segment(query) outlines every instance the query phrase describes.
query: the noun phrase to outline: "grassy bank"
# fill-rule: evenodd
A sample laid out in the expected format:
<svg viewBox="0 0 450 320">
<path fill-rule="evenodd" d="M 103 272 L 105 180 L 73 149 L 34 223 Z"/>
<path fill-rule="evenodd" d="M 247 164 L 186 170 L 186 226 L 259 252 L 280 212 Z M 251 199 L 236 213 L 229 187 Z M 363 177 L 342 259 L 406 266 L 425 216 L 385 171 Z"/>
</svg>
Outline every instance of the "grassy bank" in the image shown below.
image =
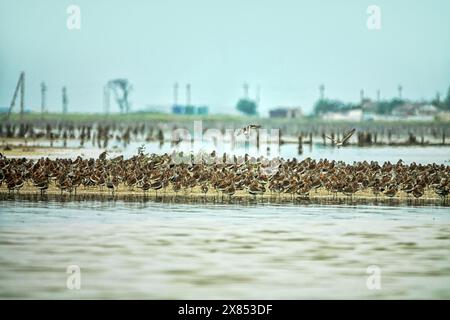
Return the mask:
<svg viewBox="0 0 450 320">
<path fill-rule="evenodd" d="M 271 118 L 255 116 L 252 117 L 248 116 L 219 114 L 203 115 L 178 115 L 163 113 L 138 113 L 120 114 L 118 113 L 106 115 L 102 113 L 71 113 L 64 115 L 57 113 L 47 113 L 43 115 L 39 113 L 27 113 L 21 118 L 19 114 L 13 113 L 8 121 L 15 122 L 63 121 L 78 122 L 101 122 L 105 121 L 118 122 L 190 122 L 198 120 L 202 120 L 207 122 L 212 121 L 227 122 L 273 124 L 281 124 L 279 125 L 294 124 L 314 125 L 321 126 L 326 125 L 331 127 L 336 126 L 381 126 L 404 125 L 412 126 L 435 125 L 449 125 L 450 121 L 440 121 L 436 120 L 427 122 L 421 121 L 366 121 L 362 122 L 348 121 L 336 121 L 330 122 L 316 117 L 290 118 Z M 2 122 L 6 121 L 2 118 Z"/>
</svg>

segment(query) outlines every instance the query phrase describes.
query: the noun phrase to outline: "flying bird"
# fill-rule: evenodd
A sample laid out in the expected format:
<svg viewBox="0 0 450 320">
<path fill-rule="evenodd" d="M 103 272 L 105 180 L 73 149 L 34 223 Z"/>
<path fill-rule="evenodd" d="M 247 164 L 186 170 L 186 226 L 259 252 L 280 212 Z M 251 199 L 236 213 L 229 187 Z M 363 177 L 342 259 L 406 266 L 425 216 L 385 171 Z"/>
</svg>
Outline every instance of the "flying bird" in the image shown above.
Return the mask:
<svg viewBox="0 0 450 320">
<path fill-rule="evenodd" d="M 257 124 L 250 124 L 240 129 L 239 130 L 237 134 L 238 135 L 239 135 L 243 133 L 247 138 L 249 134 L 251 129 L 260 129 L 261 127 L 261 125 Z"/>
<path fill-rule="evenodd" d="M 334 142 L 337 146 L 338 148 L 345 145 L 355 132 L 356 130 L 354 127 L 353 129 L 346 133 L 342 139 L 343 140 L 336 140 L 330 137 L 325 135 L 325 137 L 329 139 Z"/>
</svg>

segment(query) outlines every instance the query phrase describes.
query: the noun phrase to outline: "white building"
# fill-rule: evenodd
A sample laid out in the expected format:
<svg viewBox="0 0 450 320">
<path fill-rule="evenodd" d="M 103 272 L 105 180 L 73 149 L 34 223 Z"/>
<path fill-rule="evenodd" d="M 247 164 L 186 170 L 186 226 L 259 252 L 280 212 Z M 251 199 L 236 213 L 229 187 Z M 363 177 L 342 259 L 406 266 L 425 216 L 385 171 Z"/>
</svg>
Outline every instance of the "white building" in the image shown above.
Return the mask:
<svg viewBox="0 0 450 320">
<path fill-rule="evenodd" d="M 363 114 L 362 109 L 350 109 L 352 110 L 347 110 L 336 112 L 329 112 L 325 113 L 322 115 L 322 119 L 328 121 L 361 121 L 363 118 Z"/>
<path fill-rule="evenodd" d="M 302 109 L 299 107 L 278 107 L 278 108 L 270 110 L 269 113 L 270 118 L 300 118 L 303 116 Z"/>
</svg>

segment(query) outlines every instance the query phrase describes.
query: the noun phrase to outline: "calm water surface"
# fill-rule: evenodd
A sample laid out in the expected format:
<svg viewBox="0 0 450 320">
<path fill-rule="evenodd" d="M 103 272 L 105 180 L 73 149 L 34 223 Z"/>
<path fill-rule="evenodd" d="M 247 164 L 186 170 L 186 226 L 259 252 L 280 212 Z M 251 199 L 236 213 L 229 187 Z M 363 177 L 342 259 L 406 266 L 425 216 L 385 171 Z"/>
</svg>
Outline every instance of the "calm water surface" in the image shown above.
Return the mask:
<svg viewBox="0 0 450 320">
<path fill-rule="evenodd" d="M 188 204 L 104 202 L 33 202 L 13 201 L 0 201 L 0 298 L 235 298 L 239 299 L 268 298 L 450 298 L 450 216 L 448 208 L 438 207 L 339 206 L 251 205 L 192 205 Z M 81 290 L 69 290 L 66 286 L 68 265 L 78 265 L 81 269 Z M 369 290 L 366 285 L 368 275 L 366 271 L 369 265 L 377 265 L 381 271 L 381 290 Z"/>
</svg>

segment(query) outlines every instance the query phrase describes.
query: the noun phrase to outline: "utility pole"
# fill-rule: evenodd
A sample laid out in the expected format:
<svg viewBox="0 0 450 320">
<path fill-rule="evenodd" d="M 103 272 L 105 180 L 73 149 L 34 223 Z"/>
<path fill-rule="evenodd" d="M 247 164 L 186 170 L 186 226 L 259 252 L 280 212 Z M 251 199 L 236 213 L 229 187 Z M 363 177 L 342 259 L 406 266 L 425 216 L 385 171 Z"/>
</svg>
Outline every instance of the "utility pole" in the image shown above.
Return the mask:
<svg viewBox="0 0 450 320">
<path fill-rule="evenodd" d="M 41 82 L 41 115 L 43 115 L 46 111 L 46 95 L 47 87 L 45 83 L 46 82 Z"/>
<path fill-rule="evenodd" d="M 191 86 L 192 85 L 188 84 L 186 86 L 186 106 L 190 106 L 191 104 Z"/>
<path fill-rule="evenodd" d="M 319 87 L 320 100 L 324 100 L 324 97 L 325 87 L 322 83 Z"/>
<path fill-rule="evenodd" d="M 15 105 L 16 100 L 19 92 L 20 90 L 20 100 L 21 98 L 20 105 L 20 115 L 21 119 L 23 118 L 24 106 L 24 92 L 25 78 L 25 74 L 26 73 L 22 72 L 21 73 L 14 92 L 10 107 L 6 116 L 6 119 L 9 119 L 12 110 Z"/>
<path fill-rule="evenodd" d="M 20 94 L 21 98 L 20 103 L 20 117 L 21 121 L 23 119 L 24 109 L 24 100 L 25 82 L 25 73 L 22 73 L 22 81 L 20 89 Z"/>
<path fill-rule="evenodd" d="M 377 98 L 377 101 L 379 104 L 381 96 L 380 89 L 378 89 L 376 94 Z"/>
<path fill-rule="evenodd" d="M 110 89 L 107 83 L 103 88 L 103 106 L 104 112 L 105 114 L 109 114 L 110 106 Z"/>
<path fill-rule="evenodd" d="M 361 104 L 364 100 L 364 89 L 361 89 L 360 92 L 360 98 Z"/>
<path fill-rule="evenodd" d="M 62 110 L 63 114 L 67 114 L 68 108 L 68 103 L 67 90 L 65 86 L 62 89 Z"/>
<path fill-rule="evenodd" d="M 256 91 L 256 96 L 255 98 L 256 102 L 256 106 L 259 107 L 260 103 L 260 87 L 258 84 Z"/>
<path fill-rule="evenodd" d="M 178 91 L 179 87 L 178 82 L 175 82 L 173 86 L 173 104 L 176 105 L 178 104 Z"/>
<path fill-rule="evenodd" d="M 244 98 L 247 99 L 249 98 L 249 87 L 248 83 L 244 83 L 243 86 L 244 94 Z"/>
<path fill-rule="evenodd" d="M 398 96 L 401 101 L 402 98 L 402 92 L 403 88 L 402 85 L 399 85 L 398 88 Z"/>
</svg>

